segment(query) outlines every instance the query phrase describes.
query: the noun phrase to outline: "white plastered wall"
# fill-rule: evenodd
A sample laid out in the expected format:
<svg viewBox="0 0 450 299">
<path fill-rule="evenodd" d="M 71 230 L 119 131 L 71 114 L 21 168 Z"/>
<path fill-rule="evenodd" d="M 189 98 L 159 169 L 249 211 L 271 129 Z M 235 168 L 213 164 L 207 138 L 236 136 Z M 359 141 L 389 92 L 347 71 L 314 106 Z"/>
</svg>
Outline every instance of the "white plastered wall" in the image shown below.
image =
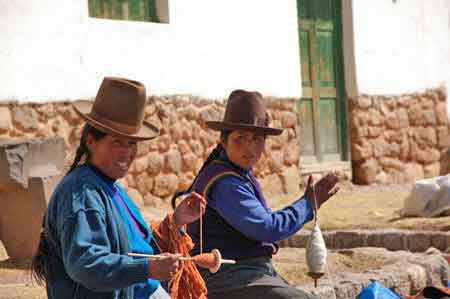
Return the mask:
<svg viewBox="0 0 450 299">
<path fill-rule="evenodd" d="M 192 94 L 212 98 L 225 98 L 233 88 L 256 89 L 267 95 L 286 97 L 301 95 L 296 4 L 296 0 L 237 0 L 219 1 L 197 0 L 168 0 L 170 24 L 103 20 L 88 17 L 87 1 L 73 0 L 0 0 L 0 101 L 13 100 L 39 102 L 59 100 L 70 100 L 94 96 L 102 77 L 109 75 L 123 76 L 142 81 L 146 84 L 152 94 Z"/>
<path fill-rule="evenodd" d="M 399 94 L 413 92 L 419 92 L 425 89 L 445 85 L 448 94 L 450 90 L 450 0 L 435 0 L 431 1 L 417 0 L 379 0 L 375 1 L 363 0 L 352 1 L 350 6 L 348 0 L 343 0 L 348 7 L 352 7 L 353 26 L 354 60 L 354 71 L 356 76 L 357 89 L 348 88 L 351 95 L 355 92 L 371 94 Z M 350 69 L 348 62 L 352 60 L 347 57 L 346 66 Z"/>
</svg>

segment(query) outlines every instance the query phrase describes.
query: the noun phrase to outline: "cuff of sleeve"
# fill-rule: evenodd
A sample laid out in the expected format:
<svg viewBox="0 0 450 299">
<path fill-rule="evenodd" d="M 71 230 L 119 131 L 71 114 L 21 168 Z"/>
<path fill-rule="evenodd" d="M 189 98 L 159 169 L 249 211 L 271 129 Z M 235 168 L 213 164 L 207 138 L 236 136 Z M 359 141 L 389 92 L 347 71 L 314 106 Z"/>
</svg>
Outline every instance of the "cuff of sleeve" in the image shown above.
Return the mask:
<svg viewBox="0 0 450 299">
<path fill-rule="evenodd" d="M 312 207 L 310 202 L 306 196 L 302 197 L 297 203 L 301 206 L 303 211 L 304 211 L 306 216 L 305 219 L 306 221 L 304 222 L 308 222 L 314 219 L 314 211 Z"/>
<path fill-rule="evenodd" d="M 148 278 L 148 259 L 146 258 L 139 258 L 135 259 L 131 259 L 127 266 L 126 273 L 130 273 L 128 274 L 135 279 L 132 279 L 138 283 L 146 282 Z"/>
</svg>

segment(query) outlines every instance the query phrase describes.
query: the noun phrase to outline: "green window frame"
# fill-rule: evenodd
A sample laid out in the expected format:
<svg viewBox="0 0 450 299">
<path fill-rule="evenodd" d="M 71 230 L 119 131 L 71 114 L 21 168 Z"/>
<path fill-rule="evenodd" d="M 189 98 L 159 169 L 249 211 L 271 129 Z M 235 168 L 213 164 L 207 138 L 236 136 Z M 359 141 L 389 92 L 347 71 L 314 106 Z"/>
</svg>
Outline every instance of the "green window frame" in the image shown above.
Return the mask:
<svg viewBox="0 0 450 299">
<path fill-rule="evenodd" d="M 136 21 L 153 22 L 161 23 L 161 22 L 158 16 L 155 0 L 88 0 L 89 15 L 90 17 L 107 19 Z"/>
</svg>

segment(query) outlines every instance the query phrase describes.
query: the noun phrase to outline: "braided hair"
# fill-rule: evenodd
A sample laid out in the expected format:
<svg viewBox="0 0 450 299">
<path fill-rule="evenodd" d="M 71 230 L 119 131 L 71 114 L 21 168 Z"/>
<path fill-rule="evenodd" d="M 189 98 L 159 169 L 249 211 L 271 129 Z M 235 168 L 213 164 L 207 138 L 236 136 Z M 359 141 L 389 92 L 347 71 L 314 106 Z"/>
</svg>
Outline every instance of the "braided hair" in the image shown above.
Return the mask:
<svg viewBox="0 0 450 299">
<path fill-rule="evenodd" d="M 200 174 L 210 163 L 218 158 L 220 153 L 222 149 L 222 147 L 221 143 L 218 143 L 216 147 L 214 148 L 205 161 L 198 172 L 196 176 L 189 187 L 186 190 L 177 192 L 172 198 L 171 201 L 171 205 L 174 210 L 176 207 L 176 202 L 177 198 L 181 196 L 190 192 L 195 182 Z M 225 141 L 230 133 L 230 131 L 222 131 L 220 137 L 220 141 Z"/>
<path fill-rule="evenodd" d="M 99 140 L 105 137 L 107 134 L 99 130 L 88 124 L 86 124 L 83 129 L 82 132 L 81 136 L 80 143 L 76 151 L 75 157 L 73 162 L 68 172 L 66 173 L 69 173 L 75 169 L 78 165 L 82 158 L 86 155 L 85 160 L 89 160 L 90 156 L 90 154 L 86 141 L 88 135 L 92 135 L 95 140 Z"/>
<path fill-rule="evenodd" d="M 45 214 L 41 230 L 39 244 L 36 252 L 32 259 L 31 266 L 31 277 L 36 281 L 38 285 L 45 286 L 54 278 L 53 275 L 51 265 L 54 255 L 49 245 L 49 240 L 50 236 L 46 236 L 49 232 L 45 229 Z M 78 146 L 74 160 L 67 174 L 74 170 L 84 156 L 87 161 L 90 157 L 90 153 L 86 143 L 87 136 L 90 135 L 97 141 L 103 138 L 108 134 L 102 132 L 87 123 L 83 128 L 79 146 Z"/>
</svg>

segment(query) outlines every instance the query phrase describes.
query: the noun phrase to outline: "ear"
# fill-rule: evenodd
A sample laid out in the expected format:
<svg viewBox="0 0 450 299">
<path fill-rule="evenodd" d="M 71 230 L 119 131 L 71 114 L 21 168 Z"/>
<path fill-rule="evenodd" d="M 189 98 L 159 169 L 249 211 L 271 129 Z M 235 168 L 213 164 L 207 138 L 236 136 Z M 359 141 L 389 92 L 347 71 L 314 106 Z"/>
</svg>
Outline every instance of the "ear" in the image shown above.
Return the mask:
<svg viewBox="0 0 450 299">
<path fill-rule="evenodd" d="M 220 143 L 223 149 L 226 150 L 226 146 L 227 140 L 228 135 L 221 134 L 220 139 Z"/>
<path fill-rule="evenodd" d="M 90 153 L 94 152 L 96 145 L 96 141 L 94 137 L 90 134 L 87 134 L 86 137 L 86 146 Z"/>
</svg>

